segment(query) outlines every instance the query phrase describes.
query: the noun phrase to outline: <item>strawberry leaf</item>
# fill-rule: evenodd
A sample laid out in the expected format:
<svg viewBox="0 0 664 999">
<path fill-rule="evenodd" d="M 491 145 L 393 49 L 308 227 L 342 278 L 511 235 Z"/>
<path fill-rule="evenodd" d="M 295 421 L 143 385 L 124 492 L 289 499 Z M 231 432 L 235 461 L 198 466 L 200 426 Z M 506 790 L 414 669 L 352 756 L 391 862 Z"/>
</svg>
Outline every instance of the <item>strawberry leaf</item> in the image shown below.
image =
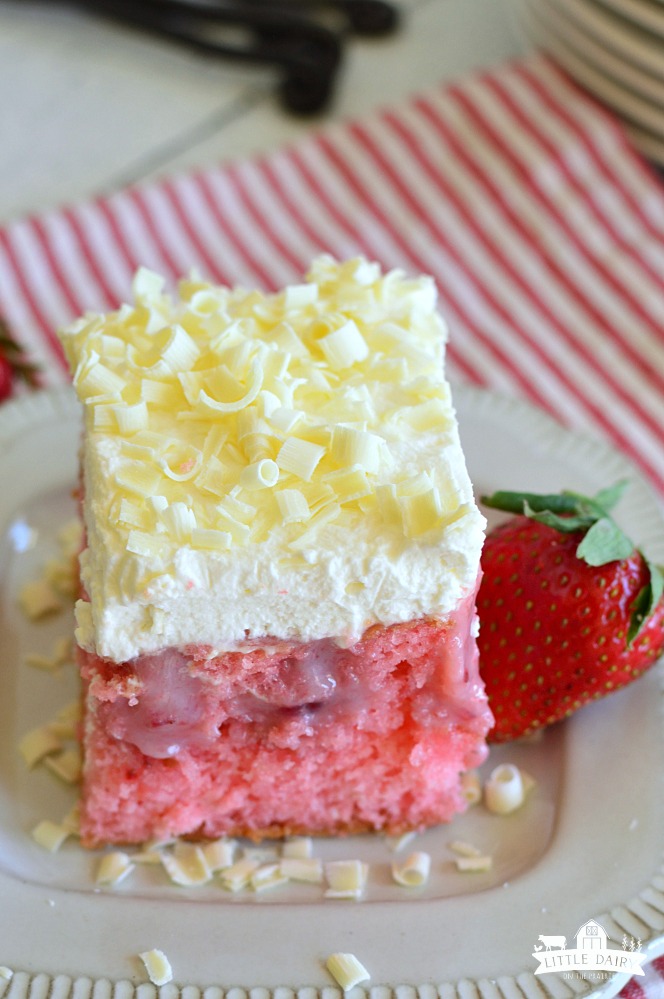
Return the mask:
<svg viewBox="0 0 664 999">
<path fill-rule="evenodd" d="M 628 479 L 623 479 L 608 487 L 599 491 L 594 497 L 594 502 L 605 511 L 608 513 L 614 508 L 622 497 L 629 484 Z"/>
<path fill-rule="evenodd" d="M 601 566 L 614 561 L 620 561 L 629 557 L 634 549 L 634 544 L 610 517 L 604 517 L 592 524 L 577 548 L 576 552 L 577 556 L 591 566 Z"/>
</svg>

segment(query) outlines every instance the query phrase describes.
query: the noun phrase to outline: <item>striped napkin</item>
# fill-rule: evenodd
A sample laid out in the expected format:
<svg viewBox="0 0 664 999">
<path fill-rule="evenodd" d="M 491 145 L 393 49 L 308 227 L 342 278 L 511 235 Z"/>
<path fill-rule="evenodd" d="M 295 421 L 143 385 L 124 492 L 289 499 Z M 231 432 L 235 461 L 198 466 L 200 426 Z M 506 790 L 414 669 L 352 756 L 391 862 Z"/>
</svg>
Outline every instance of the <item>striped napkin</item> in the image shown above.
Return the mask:
<svg viewBox="0 0 664 999">
<path fill-rule="evenodd" d="M 619 999 L 664 999 L 664 957 L 659 957 L 644 966 L 644 975 L 632 978 L 619 994 Z"/>
<path fill-rule="evenodd" d="M 536 56 L 430 91 L 360 121 L 331 125 L 269 155 L 174 177 L 13 223 L 0 232 L 0 310 L 13 332 L 43 364 L 48 385 L 67 378 L 54 329 L 86 310 L 111 308 L 128 297 L 133 270 L 142 263 L 174 279 L 195 267 L 210 279 L 272 289 L 302 276 L 313 255 L 325 250 L 340 258 L 363 253 L 387 266 L 430 273 L 436 278 L 450 329 L 449 376 L 527 399 L 554 415 L 562 424 L 604 437 L 635 460 L 654 486 L 664 493 L 664 182 L 634 153 L 619 125 L 545 59 Z"/>
<path fill-rule="evenodd" d="M 273 289 L 301 277 L 313 256 L 326 251 L 341 259 L 362 253 L 386 266 L 433 274 L 439 286 L 442 309 L 450 325 L 449 376 L 517 396 L 542 407 L 566 426 L 603 437 L 631 458 L 664 497 L 664 182 L 634 152 L 617 122 L 543 57 L 535 56 L 421 94 L 361 121 L 331 125 L 269 155 L 176 176 L 12 223 L 0 231 L 0 310 L 14 335 L 42 366 L 47 386 L 65 382 L 68 374 L 53 330 L 85 311 L 112 308 L 128 298 L 133 271 L 144 264 L 175 280 L 194 267 L 214 281 Z M 664 959 L 658 959 L 624 988 L 623 999 L 664 999 Z"/>
</svg>

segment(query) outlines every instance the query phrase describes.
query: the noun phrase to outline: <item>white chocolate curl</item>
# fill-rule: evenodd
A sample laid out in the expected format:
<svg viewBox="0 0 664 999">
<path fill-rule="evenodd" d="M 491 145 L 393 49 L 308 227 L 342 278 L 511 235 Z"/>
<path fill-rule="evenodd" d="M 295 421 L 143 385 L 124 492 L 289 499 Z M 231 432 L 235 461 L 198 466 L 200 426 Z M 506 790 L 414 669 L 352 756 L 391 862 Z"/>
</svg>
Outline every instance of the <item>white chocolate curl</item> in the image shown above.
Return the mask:
<svg viewBox="0 0 664 999">
<path fill-rule="evenodd" d="M 352 953 L 334 953 L 328 958 L 326 964 L 328 970 L 335 980 L 344 991 L 348 991 L 361 983 L 370 979 L 369 973 L 357 958 Z"/>
<path fill-rule="evenodd" d="M 103 856 L 99 863 L 96 874 L 95 880 L 97 884 L 103 885 L 114 886 L 118 884 L 128 876 L 133 870 L 134 866 L 128 854 L 123 851 L 111 851 Z"/>
<path fill-rule="evenodd" d="M 525 799 L 525 791 L 523 778 L 520 769 L 512 764 L 501 764 L 493 770 L 485 784 L 485 803 L 488 810 L 494 813 L 503 815 L 511 813 L 520 807 Z"/>
<path fill-rule="evenodd" d="M 428 882 L 431 864 L 430 854 L 420 851 L 412 852 L 403 862 L 392 862 L 392 874 L 395 881 L 402 886 L 411 887 L 420 887 Z"/>
<path fill-rule="evenodd" d="M 34 841 L 45 849 L 52 853 L 56 853 L 70 834 L 70 830 L 63 825 L 59 824 L 47 819 L 39 822 L 33 829 L 31 834 Z"/>
<path fill-rule="evenodd" d="M 248 465 L 244 468 L 240 476 L 240 485 L 249 490 L 268 488 L 275 486 L 279 478 L 279 468 L 276 462 L 267 458 L 265 458 Z"/>
<path fill-rule="evenodd" d="M 487 855 L 479 855 L 481 856 L 465 857 L 460 856 L 455 859 L 455 863 L 458 870 L 465 873 L 482 873 L 490 870 L 492 866 L 492 858 Z"/>
<path fill-rule="evenodd" d="M 329 886 L 324 895 L 329 898 L 359 898 L 363 892 L 366 886 L 368 871 L 367 865 L 359 860 L 345 860 L 331 861 L 325 864 L 325 875 Z"/>
<path fill-rule="evenodd" d="M 461 776 L 461 785 L 462 793 L 469 805 L 474 805 L 481 801 L 482 795 L 482 788 L 480 776 L 476 770 L 464 772 Z"/>
<path fill-rule="evenodd" d="M 152 950 L 143 952 L 139 955 L 145 967 L 151 982 L 158 987 L 168 984 L 172 979 L 172 971 L 170 963 L 163 952 L 153 948 Z"/>
<path fill-rule="evenodd" d="M 290 880 L 304 882 L 317 883 L 321 883 L 323 879 L 323 871 L 322 862 L 319 858 L 309 857 L 299 857 L 285 855 L 280 862 L 280 869 L 284 876 Z"/>
</svg>

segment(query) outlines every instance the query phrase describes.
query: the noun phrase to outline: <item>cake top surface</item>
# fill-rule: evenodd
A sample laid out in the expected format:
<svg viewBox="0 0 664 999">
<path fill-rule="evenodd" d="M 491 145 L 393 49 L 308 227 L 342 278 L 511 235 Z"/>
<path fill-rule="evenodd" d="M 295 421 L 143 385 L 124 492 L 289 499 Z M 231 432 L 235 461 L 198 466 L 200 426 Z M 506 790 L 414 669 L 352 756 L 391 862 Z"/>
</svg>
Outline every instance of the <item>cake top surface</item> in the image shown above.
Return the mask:
<svg viewBox="0 0 664 999">
<path fill-rule="evenodd" d="M 360 258 L 340 263 L 325 255 L 315 260 L 305 280 L 273 294 L 214 286 L 194 275 L 180 282 L 176 297 L 166 292 L 164 279 L 142 268 L 135 276 L 132 302 L 107 315 L 87 315 L 60 332 L 84 412 L 83 471 L 86 548 L 81 557 L 82 579 L 88 598 L 77 605 L 79 644 L 119 662 L 169 645 L 204 644 L 223 650 L 265 638 L 301 641 L 331 636 L 352 642 L 369 626 L 447 614 L 475 586 L 484 524 L 472 497 L 444 367 L 446 328 L 437 310 L 435 285 L 429 277 L 410 278 Z"/>
</svg>

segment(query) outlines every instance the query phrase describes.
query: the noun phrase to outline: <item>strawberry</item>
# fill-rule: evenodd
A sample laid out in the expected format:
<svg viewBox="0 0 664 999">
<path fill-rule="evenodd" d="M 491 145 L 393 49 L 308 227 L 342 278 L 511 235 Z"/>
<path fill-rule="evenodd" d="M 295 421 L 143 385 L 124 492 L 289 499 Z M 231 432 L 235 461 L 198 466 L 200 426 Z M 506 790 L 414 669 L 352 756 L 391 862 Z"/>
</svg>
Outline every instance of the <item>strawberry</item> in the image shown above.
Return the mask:
<svg viewBox="0 0 664 999">
<path fill-rule="evenodd" d="M 12 367 L 10 363 L 6 357 L 0 354 L 0 403 L 10 396 L 13 390 L 13 383 L 14 375 Z"/>
<path fill-rule="evenodd" d="M 4 321 L 0 317 L 0 402 L 9 398 L 12 394 L 17 380 L 21 380 L 34 387 L 38 385 L 37 369 L 34 365 L 27 361 L 19 346 L 11 336 Z"/>
<path fill-rule="evenodd" d="M 643 675 L 664 649 L 664 578 L 661 571 L 638 550 L 614 521 L 610 513 L 627 485 L 622 481 L 590 498 L 571 492 L 554 495 L 500 492 L 482 499 L 487 506 L 517 514 L 488 534 L 482 558 L 483 577 L 478 596 L 480 667 L 495 720 L 489 741 L 500 742 L 522 737 L 570 715 L 589 702 L 610 694 Z"/>
</svg>

